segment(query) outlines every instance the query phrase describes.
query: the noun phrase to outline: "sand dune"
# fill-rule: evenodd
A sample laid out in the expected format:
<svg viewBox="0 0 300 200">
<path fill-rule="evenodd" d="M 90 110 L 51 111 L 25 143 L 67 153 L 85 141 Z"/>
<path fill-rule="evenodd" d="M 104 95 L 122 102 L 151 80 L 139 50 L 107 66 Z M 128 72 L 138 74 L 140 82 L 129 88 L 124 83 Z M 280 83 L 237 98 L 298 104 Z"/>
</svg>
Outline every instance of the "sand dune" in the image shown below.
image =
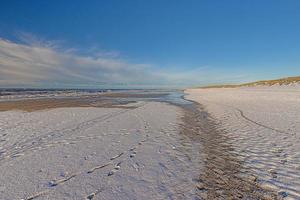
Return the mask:
<svg viewBox="0 0 300 200">
<path fill-rule="evenodd" d="M 293 77 L 289 77 L 271 80 L 263 80 L 252 82 L 240 84 L 230 84 L 214 85 L 202 87 L 200 88 L 231 88 L 248 87 L 257 87 L 268 86 L 266 87 L 275 86 L 286 86 L 289 88 L 294 87 L 299 89 L 300 87 L 300 76 L 297 76 Z"/>
</svg>

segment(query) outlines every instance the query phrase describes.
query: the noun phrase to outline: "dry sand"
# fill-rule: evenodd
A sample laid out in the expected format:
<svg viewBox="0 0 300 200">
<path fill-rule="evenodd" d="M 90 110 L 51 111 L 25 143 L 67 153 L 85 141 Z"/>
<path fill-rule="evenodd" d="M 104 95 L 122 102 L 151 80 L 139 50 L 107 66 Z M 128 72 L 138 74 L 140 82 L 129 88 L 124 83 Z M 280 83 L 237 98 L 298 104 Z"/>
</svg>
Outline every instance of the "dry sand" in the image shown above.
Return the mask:
<svg viewBox="0 0 300 200">
<path fill-rule="evenodd" d="M 221 145 L 230 149 L 229 154 L 232 161 L 239 164 L 238 177 L 252 177 L 261 189 L 276 191 L 279 198 L 290 199 L 300 199 L 300 114 L 300 88 L 288 87 L 272 86 L 274 87 L 237 88 L 193 89 L 186 90 L 186 98 L 201 103 L 203 111 L 208 112 L 208 119 L 215 123 L 216 130 L 221 134 L 212 136 L 211 141 L 218 151 Z M 211 163 L 216 163 L 209 167 L 210 163 L 204 166 L 208 170 L 214 167 L 218 169 L 225 168 L 229 161 L 222 161 L 223 155 L 217 152 L 210 155 L 219 155 L 220 159 L 213 158 Z M 204 144 L 202 146 L 209 146 L 209 140 Z M 215 151 L 212 147 L 208 151 Z"/>
</svg>

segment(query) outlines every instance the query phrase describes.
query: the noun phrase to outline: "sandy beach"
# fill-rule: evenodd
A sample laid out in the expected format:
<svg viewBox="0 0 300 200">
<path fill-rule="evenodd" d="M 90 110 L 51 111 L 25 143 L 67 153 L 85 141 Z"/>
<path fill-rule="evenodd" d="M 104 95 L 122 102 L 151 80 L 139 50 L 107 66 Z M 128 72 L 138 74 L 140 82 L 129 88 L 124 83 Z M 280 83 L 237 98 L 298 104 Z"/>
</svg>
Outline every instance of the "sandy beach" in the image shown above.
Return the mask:
<svg viewBox="0 0 300 200">
<path fill-rule="evenodd" d="M 181 119 L 184 113 L 181 108 L 163 102 L 143 101 L 112 107 L 89 106 L 65 107 L 61 104 L 45 103 L 36 99 L 35 104 L 26 102 L 24 108 L 19 106 L 23 103 L 12 104 L 0 113 L 1 132 L 0 167 L 0 199 L 126 199 L 143 199 L 147 198 L 156 199 L 188 198 L 192 199 L 197 197 L 196 190 L 197 181 L 193 178 L 198 176 L 200 166 L 198 162 L 199 158 L 197 147 L 192 146 L 190 138 L 180 134 Z M 40 109 L 43 104 L 45 109 Z M 31 108 L 26 107 L 31 104 Z"/>
<path fill-rule="evenodd" d="M 219 1 L 202 0 L 196 1 L 137 1 L 96 0 L 86 1 L 64 1 L 10 0 L 1 2 L 0 11 L 0 200 L 300 200 L 300 44 L 300 0 L 243 1 L 239 0 Z"/>
<path fill-rule="evenodd" d="M 34 98 L 0 102 L 0 170 L 0 199 L 22 199 L 26 200 L 39 199 L 189 199 L 299 199 L 299 138 L 297 134 L 299 127 L 298 109 L 299 93 L 293 90 L 221 89 L 185 89 L 185 98 L 193 101 L 182 100 L 183 91 L 142 91 L 118 92 L 86 97 L 81 96 L 69 98 Z"/>
<path fill-rule="evenodd" d="M 300 144 L 300 137 L 299 133 L 300 129 L 300 98 L 299 87 L 277 86 L 267 87 L 224 88 L 202 89 L 192 89 L 186 90 L 186 98 L 200 103 L 213 121 L 217 124 L 218 129 L 222 131 L 222 137 L 226 137 L 226 144 L 232 148 L 231 153 L 240 164 L 239 173 L 245 176 L 253 176 L 255 180 L 262 189 L 270 189 L 277 192 L 279 197 L 286 199 L 300 199 Z"/>
</svg>

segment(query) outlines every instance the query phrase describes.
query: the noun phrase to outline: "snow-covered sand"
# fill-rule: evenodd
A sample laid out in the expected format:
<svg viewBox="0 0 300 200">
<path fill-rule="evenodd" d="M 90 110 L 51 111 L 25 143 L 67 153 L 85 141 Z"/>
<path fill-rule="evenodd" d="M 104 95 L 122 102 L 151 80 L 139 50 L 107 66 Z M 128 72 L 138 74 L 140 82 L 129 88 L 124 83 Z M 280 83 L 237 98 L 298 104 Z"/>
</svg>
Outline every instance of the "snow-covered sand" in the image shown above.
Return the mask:
<svg viewBox="0 0 300 200">
<path fill-rule="evenodd" d="M 161 199 L 194 199 L 196 189 L 193 177 L 197 177 L 201 167 L 198 163 L 198 150 L 189 146 L 191 142 L 189 138 L 179 134 L 180 129 L 179 124 L 183 111 L 178 107 L 164 103 L 154 102 L 138 102 L 135 108 L 58 108 L 33 112 L 13 111 L 0 112 L 0 199 L 6 200 L 17 199 Z"/>
<path fill-rule="evenodd" d="M 300 123 L 299 117 L 300 93 L 296 87 L 285 88 L 274 86 L 268 87 L 225 89 L 198 89 L 186 90 L 187 98 L 198 102 L 203 106 L 182 103 L 182 107 L 160 102 L 156 102 L 152 99 L 139 100 L 135 103 L 123 104 L 117 107 L 71 107 L 51 106 L 43 101 L 35 101 L 34 108 L 44 105 L 49 110 L 29 109 L 33 112 L 15 111 L 0 111 L 0 199 L 8 200 L 13 199 L 183 199 L 234 199 L 238 198 L 253 199 L 274 199 L 276 190 L 281 198 L 299 199 L 300 177 L 300 141 L 299 137 Z M 16 106 L 9 109 L 21 108 Z M 133 102 L 129 99 L 125 102 Z"/>
<path fill-rule="evenodd" d="M 244 166 L 245 174 L 253 174 L 258 177 L 259 184 L 264 188 L 269 188 L 278 192 L 279 196 L 289 199 L 300 199 L 300 87 L 288 87 L 275 86 L 271 87 L 239 88 L 227 89 L 223 88 L 215 89 L 190 89 L 186 90 L 186 98 L 200 103 L 210 115 L 213 120 L 217 123 L 219 128 L 223 130 L 228 138 L 230 143 L 234 148 L 237 158 L 241 160 Z"/>
</svg>

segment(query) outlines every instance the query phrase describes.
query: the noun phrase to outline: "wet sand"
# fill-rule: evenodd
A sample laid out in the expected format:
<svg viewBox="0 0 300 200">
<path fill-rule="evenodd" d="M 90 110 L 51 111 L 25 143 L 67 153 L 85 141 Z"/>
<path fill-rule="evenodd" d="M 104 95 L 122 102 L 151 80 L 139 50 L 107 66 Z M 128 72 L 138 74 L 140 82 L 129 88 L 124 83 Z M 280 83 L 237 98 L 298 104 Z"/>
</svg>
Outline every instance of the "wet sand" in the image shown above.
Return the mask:
<svg viewBox="0 0 300 200">
<path fill-rule="evenodd" d="M 90 96 L 83 96 L 63 98 L 41 98 L 25 99 L 21 99 L 6 101 L 0 101 L 0 111 L 19 110 L 28 111 L 30 112 L 40 110 L 57 108 L 84 107 L 103 107 L 112 108 L 122 107 L 127 104 L 135 102 L 137 101 L 132 99 L 140 99 L 161 97 L 167 95 L 167 93 L 154 93 L 150 94 L 144 93 L 119 93 L 116 92 L 112 93 L 105 93 L 100 95 Z"/>
</svg>

